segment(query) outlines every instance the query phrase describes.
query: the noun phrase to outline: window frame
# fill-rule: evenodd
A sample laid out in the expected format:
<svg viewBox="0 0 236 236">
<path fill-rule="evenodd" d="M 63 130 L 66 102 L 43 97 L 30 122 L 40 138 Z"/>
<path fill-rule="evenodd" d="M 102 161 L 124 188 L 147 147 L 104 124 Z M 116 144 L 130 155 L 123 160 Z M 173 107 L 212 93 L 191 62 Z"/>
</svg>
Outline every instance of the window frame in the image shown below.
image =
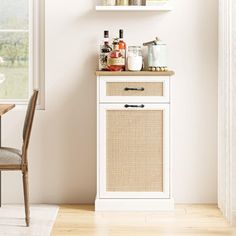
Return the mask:
<svg viewBox="0 0 236 236">
<path fill-rule="evenodd" d="M 0 99 L 0 103 L 3 104 L 13 103 L 17 105 L 17 107 L 25 107 L 28 103 L 29 97 L 34 89 L 40 90 L 37 105 L 37 109 L 45 110 L 45 13 L 44 15 L 45 4 L 44 0 L 28 0 L 29 12 L 29 23 L 28 30 L 29 44 L 29 79 L 28 83 L 29 93 L 27 99 Z M 11 31 L 17 31 L 17 29 Z M 1 30 L 4 31 L 6 30 Z"/>
</svg>

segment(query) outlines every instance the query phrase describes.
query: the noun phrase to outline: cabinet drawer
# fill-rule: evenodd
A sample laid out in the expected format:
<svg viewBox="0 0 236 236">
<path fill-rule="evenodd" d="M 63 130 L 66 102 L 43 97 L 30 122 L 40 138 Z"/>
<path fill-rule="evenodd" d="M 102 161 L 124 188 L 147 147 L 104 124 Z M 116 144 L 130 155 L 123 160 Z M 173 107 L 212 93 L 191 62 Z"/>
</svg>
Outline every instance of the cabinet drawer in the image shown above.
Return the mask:
<svg viewBox="0 0 236 236">
<path fill-rule="evenodd" d="M 144 77 L 113 77 L 112 78 L 108 77 L 101 77 L 100 82 L 100 102 L 169 102 L 169 77 L 154 77 L 150 78 Z"/>
<path fill-rule="evenodd" d="M 109 96 L 163 96 L 163 82 L 107 82 L 106 91 L 106 95 Z"/>
</svg>

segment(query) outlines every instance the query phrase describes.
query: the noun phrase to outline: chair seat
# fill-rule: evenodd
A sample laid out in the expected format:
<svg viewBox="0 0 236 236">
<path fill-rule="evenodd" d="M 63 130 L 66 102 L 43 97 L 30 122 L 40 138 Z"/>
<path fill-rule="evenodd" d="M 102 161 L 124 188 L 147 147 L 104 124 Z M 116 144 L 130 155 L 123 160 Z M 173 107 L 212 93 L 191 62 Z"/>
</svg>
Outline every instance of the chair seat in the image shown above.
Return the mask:
<svg viewBox="0 0 236 236">
<path fill-rule="evenodd" d="M 21 151 L 17 149 L 5 147 L 1 147 L 3 148 L 0 148 L 0 165 L 20 165 L 21 163 Z"/>
</svg>

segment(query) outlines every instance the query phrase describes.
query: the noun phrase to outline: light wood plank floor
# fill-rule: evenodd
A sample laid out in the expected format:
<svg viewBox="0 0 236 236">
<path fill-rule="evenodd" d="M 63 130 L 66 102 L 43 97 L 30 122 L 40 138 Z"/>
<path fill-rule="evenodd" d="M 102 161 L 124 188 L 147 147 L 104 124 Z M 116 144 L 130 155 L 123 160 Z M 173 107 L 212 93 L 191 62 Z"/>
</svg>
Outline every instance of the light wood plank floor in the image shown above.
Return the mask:
<svg viewBox="0 0 236 236">
<path fill-rule="evenodd" d="M 124 213 L 119 212 L 94 213 L 94 206 L 72 205 L 61 205 L 52 233 L 52 236 L 71 236 L 69 235 L 78 236 L 163 236 L 211 236 L 221 236 L 236 235 L 235 228 L 231 228 L 215 205 L 177 205 L 175 212 L 160 213 L 150 212 Z"/>
</svg>

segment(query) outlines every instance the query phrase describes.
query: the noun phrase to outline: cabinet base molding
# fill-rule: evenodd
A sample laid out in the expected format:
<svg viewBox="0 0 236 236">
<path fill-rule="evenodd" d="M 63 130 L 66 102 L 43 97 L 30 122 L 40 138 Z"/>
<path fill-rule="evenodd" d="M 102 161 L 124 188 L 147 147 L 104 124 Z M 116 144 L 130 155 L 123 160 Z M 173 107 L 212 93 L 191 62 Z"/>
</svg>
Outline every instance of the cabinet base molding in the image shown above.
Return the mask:
<svg viewBox="0 0 236 236">
<path fill-rule="evenodd" d="M 99 199 L 97 198 L 95 202 L 95 211 L 173 211 L 174 209 L 174 200 L 172 199 Z"/>
</svg>

